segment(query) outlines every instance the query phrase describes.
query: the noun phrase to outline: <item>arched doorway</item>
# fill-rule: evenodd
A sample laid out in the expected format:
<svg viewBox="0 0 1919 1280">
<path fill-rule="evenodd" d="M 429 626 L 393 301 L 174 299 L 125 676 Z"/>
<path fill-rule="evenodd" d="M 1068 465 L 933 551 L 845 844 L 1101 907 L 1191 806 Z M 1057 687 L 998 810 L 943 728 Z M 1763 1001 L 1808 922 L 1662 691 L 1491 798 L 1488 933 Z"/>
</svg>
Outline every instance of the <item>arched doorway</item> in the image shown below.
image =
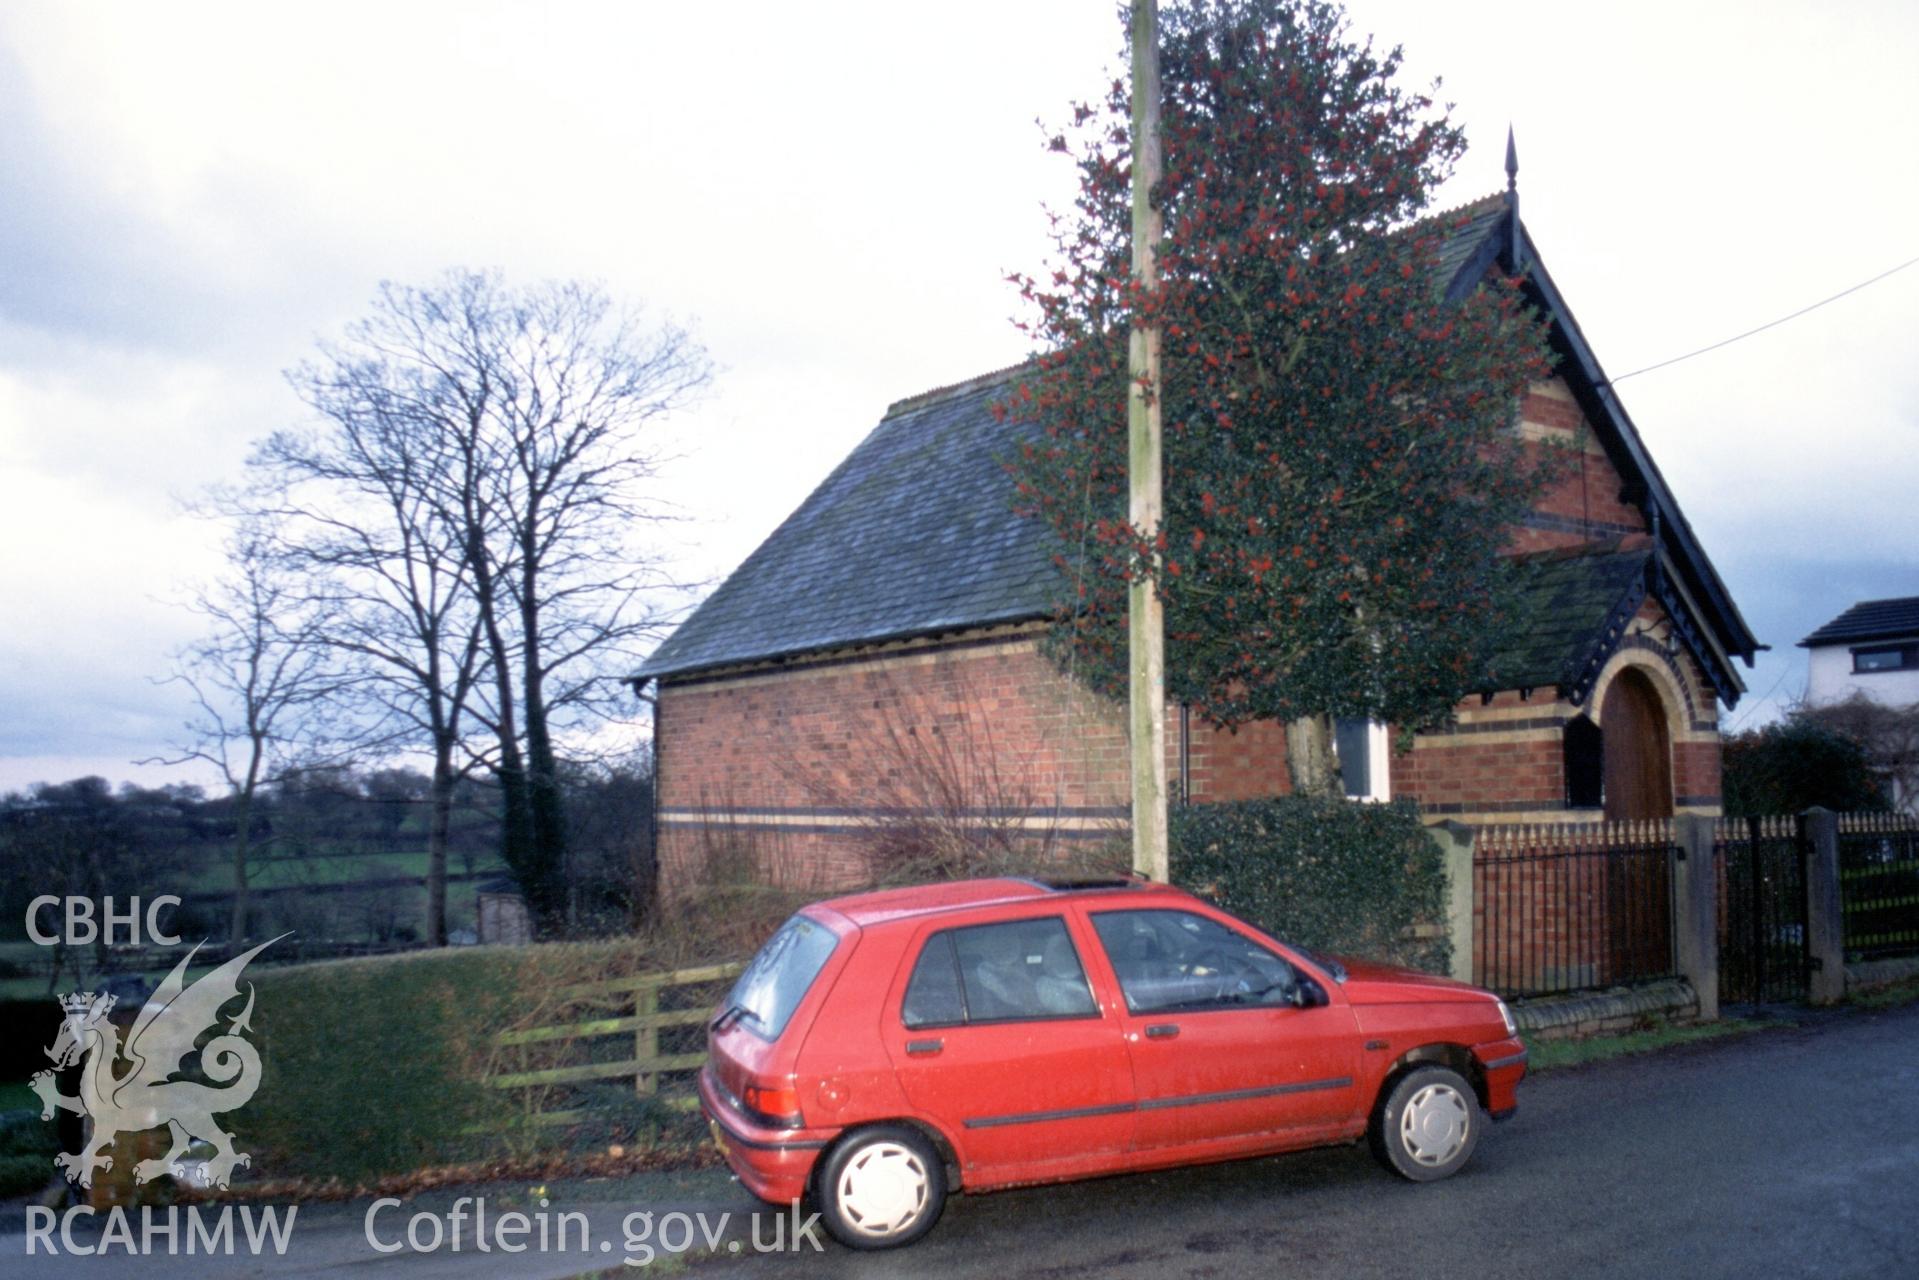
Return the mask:
<svg viewBox="0 0 1919 1280">
<path fill-rule="evenodd" d="M 1643 671 L 1628 666 L 1620 670 L 1605 692 L 1599 717 L 1603 741 L 1604 813 L 1608 820 L 1663 818 L 1674 813 L 1670 741 L 1666 710 L 1657 688 Z"/>
<path fill-rule="evenodd" d="M 1604 814 L 1608 821 L 1670 818 L 1674 811 L 1668 718 L 1660 691 L 1644 670 L 1627 665 L 1619 670 L 1605 691 L 1599 708 Z M 1670 971 L 1672 961 L 1671 906 L 1671 869 L 1663 846 L 1642 847 L 1630 841 L 1614 850 L 1605 862 L 1610 982 Z"/>
</svg>

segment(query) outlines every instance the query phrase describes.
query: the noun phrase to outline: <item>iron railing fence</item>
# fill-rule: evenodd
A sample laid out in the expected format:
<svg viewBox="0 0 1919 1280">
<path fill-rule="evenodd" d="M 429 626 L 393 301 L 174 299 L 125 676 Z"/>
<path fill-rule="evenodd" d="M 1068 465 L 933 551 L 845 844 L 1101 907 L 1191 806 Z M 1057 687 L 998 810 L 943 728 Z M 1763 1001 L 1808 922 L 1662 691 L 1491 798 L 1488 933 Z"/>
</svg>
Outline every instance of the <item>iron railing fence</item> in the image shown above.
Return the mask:
<svg viewBox="0 0 1919 1280">
<path fill-rule="evenodd" d="M 1677 975 L 1673 925 L 1673 864 L 1679 852 L 1671 819 L 1567 825 L 1488 827 L 1477 832 L 1474 859 L 1474 973 L 1477 984 L 1514 998 L 1560 994 L 1595 988 L 1649 982 Z"/>
<path fill-rule="evenodd" d="M 1843 946 L 1848 960 L 1867 960 L 1919 954 L 1919 820 L 1904 813 L 1846 814 L 1838 818 L 1838 855 L 1843 924 Z"/>
<path fill-rule="evenodd" d="M 1807 847 L 1804 820 L 1795 814 L 1721 819 L 1715 824 L 1714 849 L 1719 895 L 1718 928 L 1720 999 L 1728 1003 L 1762 1003 L 1803 999 L 1807 995 L 1810 965 L 1807 943 L 1805 870 Z"/>
</svg>

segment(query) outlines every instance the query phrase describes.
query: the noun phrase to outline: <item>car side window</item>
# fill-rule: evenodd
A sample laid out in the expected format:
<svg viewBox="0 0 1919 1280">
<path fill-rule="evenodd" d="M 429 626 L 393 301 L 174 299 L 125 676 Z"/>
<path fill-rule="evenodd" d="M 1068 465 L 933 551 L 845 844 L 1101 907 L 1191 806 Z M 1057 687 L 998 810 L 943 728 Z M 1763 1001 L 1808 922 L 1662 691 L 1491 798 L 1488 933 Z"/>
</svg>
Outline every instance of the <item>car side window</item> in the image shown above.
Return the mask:
<svg viewBox="0 0 1919 1280">
<path fill-rule="evenodd" d="M 1048 917 L 940 931 L 928 939 L 915 965 L 902 1007 L 902 1022 L 909 1028 L 954 1024 L 1092 1016 L 1098 1011 L 1076 949 L 1061 917 Z"/>
<path fill-rule="evenodd" d="M 1288 961 L 1250 939 L 1200 914 L 1175 910 L 1131 910 L 1094 913 L 1094 927 L 1114 969 L 1130 1012 L 1139 1013 L 1293 1004 L 1299 995 L 1299 974 Z"/>
<path fill-rule="evenodd" d="M 923 949 L 909 982 L 902 1009 L 902 1021 L 907 1028 L 916 1028 L 961 1024 L 966 1020 L 965 1007 L 950 930 L 932 935 Z"/>
</svg>

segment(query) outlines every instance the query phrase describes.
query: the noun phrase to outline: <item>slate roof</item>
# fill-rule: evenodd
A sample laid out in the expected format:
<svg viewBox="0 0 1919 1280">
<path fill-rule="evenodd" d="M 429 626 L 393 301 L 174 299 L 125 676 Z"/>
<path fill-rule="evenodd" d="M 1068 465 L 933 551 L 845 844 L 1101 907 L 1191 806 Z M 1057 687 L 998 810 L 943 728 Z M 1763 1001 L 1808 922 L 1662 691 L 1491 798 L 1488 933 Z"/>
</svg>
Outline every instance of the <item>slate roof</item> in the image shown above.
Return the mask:
<svg viewBox="0 0 1919 1280">
<path fill-rule="evenodd" d="M 771 536 L 645 661 L 633 678 L 642 680 L 753 661 L 773 660 L 848 645 L 1049 616 L 1055 601 L 1050 535 L 1040 523 L 1012 515 L 1010 484 L 1001 463 L 1018 448 L 1020 425 L 996 422 L 988 406 L 1018 371 L 1015 367 L 895 403 L 877 427 Z M 1442 278 L 1450 285 L 1464 273 L 1481 274 L 1510 217 L 1504 196 L 1495 195 L 1430 218 L 1450 231 L 1438 250 Z"/>
<path fill-rule="evenodd" d="M 1631 550 L 1611 548 L 1594 551 L 1556 552 L 1516 557 L 1514 563 L 1518 577 L 1514 624 L 1490 661 L 1488 689 L 1578 688 L 1614 648 L 1619 633 L 1648 593 L 1646 573 L 1652 554 L 1649 546 Z"/>
<path fill-rule="evenodd" d="M 1475 284 L 1505 238 L 1501 234 L 1510 218 L 1510 207 L 1502 195 L 1495 194 L 1452 210 L 1440 213 L 1427 220 L 1451 229 L 1437 251 L 1441 278 L 1448 283 L 1448 293 L 1456 295 L 1460 287 Z"/>
<path fill-rule="evenodd" d="M 1021 427 L 996 421 L 989 407 L 1018 369 L 1011 369 L 900 402 L 808 498 L 641 667 L 639 679 L 869 642 L 1045 616 L 1051 613 L 1055 572 L 1044 526 L 1012 514 L 1012 487 L 1001 461 L 1016 452 Z"/>
<path fill-rule="evenodd" d="M 1919 636 L 1919 596 L 1859 602 L 1799 642 L 1799 646 L 1807 648 L 1856 642 Z"/>
<path fill-rule="evenodd" d="M 839 647 L 1047 617 L 1055 601 L 1051 536 L 1040 522 L 1014 517 L 1003 461 L 1014 454 L 1025 426 L 995 421 L 989 406 L 1017 372 L 1017 367 L 898 402 L 864 441 L 635 673 L 634 680 L 683 675 L 741 663 L 777 660 Z M 1647 494 L 1684 575 L 1710 613 L 1703 621 L 1726 652 L 1750 659 L 1757 644 L 1718 578 L 1584 341 L 1504 195 L 1495 195 L 1431 217 L 1448 232 L 1439 250 L 1441 280 L 1454 298 L 1472 290 L 1495 261 L 1524 260 L 1530 287 L 1554 322 L 1555 345 L 1568 365 L 1562 369 L 1629 485 Z M 1499 657 L 1500 688 L 1564 685 L 1605 633 L 1604 623 L 1647 558 L 1639 552 L 1542 560 L 1528 569 L 1529 622 Z M 1731 704 L 1743 686 L 1722 656 L 1714 685 Z"/>
</svg>

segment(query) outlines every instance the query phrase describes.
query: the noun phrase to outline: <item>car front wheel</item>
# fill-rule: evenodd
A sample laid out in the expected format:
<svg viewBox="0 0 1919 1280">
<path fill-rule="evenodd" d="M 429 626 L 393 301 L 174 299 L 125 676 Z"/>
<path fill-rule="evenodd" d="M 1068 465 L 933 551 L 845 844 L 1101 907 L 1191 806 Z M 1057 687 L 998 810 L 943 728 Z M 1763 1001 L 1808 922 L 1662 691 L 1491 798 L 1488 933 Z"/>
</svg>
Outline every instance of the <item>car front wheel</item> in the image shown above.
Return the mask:
<svg viewBox="0 0 1919 1280">
<path fill-rule="evenodd" d="M 921 1133 L 902 1126 L 879 1126 L 853 1132 L 830 1152 L 818 1175 L 817 1194 L 823 1223 L 838 1242 L 855 1249 L 884 1249 L 912 1243 L 929 1231 L 941 1214 L 946 1193 L 945 1165 L 937 1152 Z"/>
<path fill-rule="evenodd" d="M 1395 1082 L 1376 1113 L 1370 1136 L 1376 1156 L 1391 1170 L 1413 1181 L 1433 1181 L 1452 1175 L 1468 1161 L 1478 1141 L 1483 1117 L 1471 1085 L 1452 1069 L 1429 1064 L 1406 1073 Z"/>
</svg>

